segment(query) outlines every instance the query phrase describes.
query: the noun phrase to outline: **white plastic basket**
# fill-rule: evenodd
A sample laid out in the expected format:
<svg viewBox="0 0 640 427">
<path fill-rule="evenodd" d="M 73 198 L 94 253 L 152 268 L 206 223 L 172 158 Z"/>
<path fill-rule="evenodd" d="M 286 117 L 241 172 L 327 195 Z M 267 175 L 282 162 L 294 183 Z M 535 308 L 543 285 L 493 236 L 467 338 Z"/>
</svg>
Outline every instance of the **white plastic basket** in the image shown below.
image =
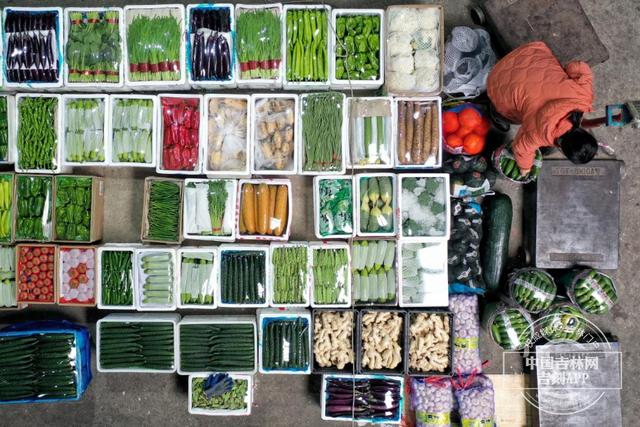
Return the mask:
<svg viewBox="0 0 640 427">
<path fill-rule="evenodd" d="M 237 212 L 236 208 L 237 190 L 238 184 L 237 180 L 220 178 L 207 179 L 191 178 L 187 178 L 184 183 L 183 208 L 183 235 L 184 239 L 188 239 L 206 241 L 233 242 L 235 239 L 237 217 L 236 216 Z M 228 195 L 225 210 L 225 218 L 230 215 L 231 234 L 227 236 L 206 235 L 191 233 L 187 229 L 189 221 L 187 215 L 187 192 L 188 184 L 193 183 L 206 183 L 210 181 L 222 181 L 226 182 L 226 188 Z"/>
<path fill-rule="evenodd" d="M 310 276 L 310 303 L 312 308 L 343 308 L 351 306 L 352 279 L 351 270 L 351 257 L 349 244 L 345 242 L 330 242 L 326 243 L 318 242 L 310 242 L 309 245 L 309 253 L 308 251 L 310 268 L 309 272 Z M 314 298 L 315 292 L 314 288 L 313 265 L 313 250 L 332 249 L 340 249 L 342 248 L 346 249 L 347 257 L 347 265 L 345 274 L 346 284 L 345 282 L 346 302 L 334 304 L 322 304 L 316 303 Z"/>
<path fill-rule="evenodd" d="M 176 250 L 172 248 L 162 247 L 145 247 L 136 250 L 134 266 L 137 277 L 135 281 L 136 286 L 134 289 L 134 300 L 137 311 L 175 311 L 177 307 L 177 299 L 176 295 L 177 281 L 177 271 Z M 173 287 L 171 294 L 172 300 L 170 304 L 145 304 L 142 299 L 146 277 L 141 265 L 143 256 L 151 254 L 160 254 L 167 253 L 171 256 Z"/>
<path fill-rule="evenodd" d="M 359 208 L 355 195 L 356 189 L 353 176 L 339 176 L 335 177 L 317 176 L 313 180 L 313 207 L 314 215 L 313 219 L 315 236 L 319 239 L 323 240 L 338 239 L 348 239 L 355 236 L 356 218 L 356 212 Z M 352 194 L 352 198 L 351 202 L 352 206 L 352 232 L 347 234 L 334 234 L 325 236 L 320 233 L 320 223 L 321 219 L 320 214 L 321 207 L 320 188 L 320 183 L 325 180 L 342 180 L 351 181 Z"/>
<path fill-rule="evenodd" d="M 219 252 L 217 274 L 218 276 L 216 290 L 216 300 L 219 308 L 227 307 L 232 308 L 265 308 L 269 306 L 269 296 L 271 285 L 271 266 L 269 262 L 270 256 L 270 249 L 268 245 L 249 245 L 228 243 L 219 246 Z M 265 280 L 264 289 L 265 301 L 264 303 L 252 304 L 224 303 L 222 296 L 222 262 L 224 253 L 228 251 L 262 251 L 265 255 Z"/>
<path fill-rule="evenodd" d="M 393 158 L 396 169 L 438 169 L 442 167 L 443 155 L 443 143 L 442 120 L 442 98 L 438 96 L 433 97 L 393 97 L 393 119 L 394 127 L 392 133 Z M 435 103 L 437 108 L 439 121 L 438 126 L 438 152 L 436 158 L 429 157 L 424 164 L 402 164 L 398 158 L 398 137 L 397 133 L 398 125 L 398 101 L 411 101 L 418 102 L 423 101 Z"/>
<path fill-rule="evenodd" d="M 219 262 L 218 247 L 182 247 L 177 250 L 176 289 L 175 294 L 178 308 L 199 309 L 208 309 L 212 310 L 218 307 L 217 306 L 218 302 L 216 298 L 218 282 L 217 283 L 218 276 L 217 271 Z M 212 269 L 208 280 L 212 282 L 210 286 L 213 292 L 213 304 L 198 304 L 182 303 L 182 256 L 186 253 L 209 253 L 213 255 L 213 260 Z"/>
<path fill-rule="evenodd" d="M 312 342 L 312 334 L 313 324 L 310 312 L 306 310 L 291 310 L 265 309 L 257 311 L 258 327 L 258 344 L 259 366 L 259 372 L 262 374 L 276 374 L 299 375 L 309 375 L 311 372 L 313 347 Z M 263 328 L 263 322 L 267 319 L 272 319 L 295 320 L 301 318 L 307 321 L 308 329 L 308 342 L 306 343 L 308 354 L 308 364 L 307 368 L 303 370 L 281 369 L 265 369 L 263 365 L 263 341 L 265 338 Z"/>
<path fill-rule="evenodd" d="M 310 287 L 310 276 L 311 266 L 307 255 L 307 266 L 306 270 L 307 276 L 305 290 L 303 293 L 305 299 L 304 303 L 298 304 L 282 304 L 274 302 L 275 284 L 275 269 L 273 263 L 273 251 L 278 248 L 296 247 L 305 246 L 309 252 L 308 242 L 288 242 L 284 243 L 278 242 L 272 242 L 270 245 L 269 258 L 270 272 L 271 276 L 270 281 L 271 285 L 269 288 L 268 299 L 270 307 L 280 308 L 299 307 L 308 307 L 310 303 L 309 297 Z"/>
<path fill-rule="evenodd" d="M 137 274 L 135 263 L 135 251 L 142 245 L 136 244 L 121 243 L 123 244 L 108 244 L 97 248 L 96 255 L 96 277 L 95 281 L 96 287 L 96 299 L 98 309 L 111 310 L 135 310 L 135 297 Z M 102 259 L 103 253 L 108 251 L 125 251 L 131 253 L 132 269 L 132 293 L 133 297 L 131 305 L 111 305 L 103 304 L 102 299 Z"/>
<path fill-rule="evenodd" d="M 246 380 L 248 384 L 247 393 L 245 397 L 246 409 L 231 410 L 225 409 L 209 409 L 193 407 L 193 378 L 208 378 L 207 374 L 204 375 L 189 375 L 189 382 L 188 401 L 189 406 L 188 409 L 190 414 L 212 416 L 246 416 L 251 414 L 253 399 L 253 375 L 239 374 L 229 374 L 229 377 L 234 380 Z"/>
<path fill-rule="evenodd" d="M 151 168 L 155 168 L 157 155 L 159 138 L 158 134 L 159 130 L 158 119 L 158 107 L 159 105 L 157 96 L 153 95 L 123 94 L 113 94 L 109 96 L 109 105 L 107 110 L 109 127 L 107 138 L 107 145 L 109 148 L 110 157 L 108 157 L 108 165 L 111 167 L 128 167 Z M 140 99 L 151 100 L 153 107 L 151 133 L 152 131 L 152 143 L 151 161 L 147 163 L 129 162 L 125 162 L 115 161 L 113 157 L 115 152 L 114 147 L 114 140 L 113 136 L 114 132 L 113 126 L 114 122 L 113 117 L 114 108 L 118 99 Z"/>
<path fill-rule="evenodd" d="M 451 206 L 450 189 L 449 174 L 443 173 L 412 173 L 408 174 L 397 174 L 396 186 L 397 194 L 396 199 L 397 203 L 396 216 L 398 239 L 405 241 L 416 241 L 420 242 L 429 241 L 448 241 L 450 233 L 451 223 L 450 204 Z M 404 205 L 402 196 L 403 188 L 402 184 L 404 178 L 436 178 L 444 180 L 443 185 L 445 189 L 445 210 L 443 214 L 445 217 L 445 234 L 438 236 L 404 236 L 402 225 L 403 219 L 402 214 Z"/>
<path fill-rule="evenodd" d="M 397 119 L 397 115 L 394 106 L 394 101 L 392 97 L 347 97 L 347 104 L 348 130 L 347 130 L 349 146 L 349 154 L 347 167 L 353 169 L 393 169 L 396 162 L 396 148 L 394 144 L 396 139 Z M 387 145 L 389 152 L 389 164 L 371 164 L 373 163 L 359 164 L 354 161 L 354 136 L 356 126 L 352 123 L 351 110 L 353 100 L 366 101 L 372 101 L 379 100 L 388 101 L 391 109 L 391 115 L 385 127 Z"/>
<path fill-rule="evenodd" d="M 111 128 L 110 119 L 110 115 L 108 111 L 110 104 L 109 100 L 110 96 L 105 94 L 66 94 L 62 96 L 62 132 L 61 136 L 62 154 L 62 165 L 68 167 L 83 167 L 98 166 L 103 167 L 109 165 L 109 159 L 111 159 L 111 146 L 109 143 L 109 131 Z M 105 161 L 98 161 L 76 162 L 67 160 L 67 139 L 66 134 L 67 124 L 67 102 L 76 99 L 98 99 L 102 101 L 104 110 L 103 124 L 103 148 Z"/>
<path fill-rule="evenodd" d="M 354 191 L 354 207 L 357 206 L 355 209 L 355 234 L 361 237 L 391 237 L 396 236 L 399 228 L 398 223 L 397 211 L 398 209 L 397 182 L 396 175 L 392 173 L 362 173 L 364 174 L 359 174 L 354 177 L 355 190 Z M 370 178 L 373 177 L 387 177 L 391 178 L 392 188 L 391 192 L 393 213 L 391 218 L 394 222 L 392 231 L 386 232 L 369 232 L 361 231 L 361 210 L 360 212 L 361 200 L 360 187 L 361 178 Z"/>
</svg>

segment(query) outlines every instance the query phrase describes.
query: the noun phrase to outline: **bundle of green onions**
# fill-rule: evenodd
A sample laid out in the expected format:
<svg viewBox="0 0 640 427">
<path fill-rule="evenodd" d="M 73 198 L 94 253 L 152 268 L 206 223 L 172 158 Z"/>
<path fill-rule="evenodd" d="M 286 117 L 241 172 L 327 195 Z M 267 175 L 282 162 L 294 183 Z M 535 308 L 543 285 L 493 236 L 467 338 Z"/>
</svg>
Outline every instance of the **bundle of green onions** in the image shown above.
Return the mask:
<svg viewBox="0 0 640 427">
<path fill-rule="evenodd" d="M 240 78 L 244 80 L 257 79 L 276 79 L 280 77 L 279 69 L 282 57 L 281 44 L 281 22 L 278 9 L 261 9 L 254 8 L 244 10 L 238 8 L 236 20 L 236 53 L 240 63 Z"/>
<path fill-rule="evenodd" d="M 173 253 L 166 251 L 158 251 L 154 252 L 146 252 L 140 259 L 140 265 L 143 275 L 143 283 L 141 287 L 140 302 L 140 307 L 146 307 L 171 306 L 173 303 L 174 276 L 173 265 Z"/>
<path fill-rule="evenodd" d="M 289 371 L 303 371 L 309 368 L 309 321 L 305 318 L 300 317 L 287 319 L 277 318 L 267 318 L 262 321 L 262 366 L 264 370 Z"/>
<path fill-rule="evenodd" d="M 57 128 L 57 119 L 58 99 L 50 96 L 29 96 L 19 99 L 18 105 L 18 134 L 17 147 L 18 155 L 17 164 L 19 169 L 53 170 L 56 165 L 56 153 L 58 141 Z"/>
<path fill-rule="evenodd" d="M 182 32 L 178 19 L 171 14 L 171 10 L 167 8 L 167 15 L 150 17 L 141 14 L 134 17 L 128 27 L 127 34 L 127 43 L 129 66 L 129 79 L 134 82 L 141 81 L 173 81 L 180 80 L 181 75 L 180 62 L 180 47 L 182 39 Z"/>
<path fill-rule="evenodd" d="M 265 260 L 266 256 L 264 251 L 238 251 L 228 250 L 221 252 L 221 271 L 220 276 L 221 296 L 222 294 L 221 303 L 230 304 L 264 304 L 266 300 L 266 277 Z"/>
<path fill-rule="evenodd" d="M 392 116 L 390 98 L 352 98 L 350 102 L 350 122 L 351 162 L 355 165 L 363 166 L 372 165 L 386 165 L 391 166 L 391 156 L 390 141 L 391 133 L 388 128 L 390 125 Z"/>
<path fill-rule="evenodd" d="M 9 152 L 9 143 L 8 120 L 8 113 L 7 96 L 0 96 L 0 161 L 7 161 Z"/>
<path fill-rule="evenodd" d="M 102 369 L 142 369 L 168 371 L 174 369 L 174 325 L 170 322 L 115 322 L 109 321 L 100 323 L 100 333 L 98 347 L 100 365 Z"/>
<path fill-rule="evenodd" d="M 121 162 L 140 163 L 151 163 L 153 154 L 152 145 L 154 114 L 153 101 L 148 99 L 116 98 L 113 103 L 112 120 L 112 161 L 117 163 Z"/>
<path fill-rule="evenodd" d="M 148 202 L 145 220 L 147 226 L 142 239 L 164 242 L 178 242 L 180 239 L 180 219 L 182 202 L 181 195 L 181 187 L 179 183 L 173 180 L 157 179 L 151 179 L 149 183 Z"/>
<path fill-rule="evenodd" d="M 72 398 L 77 396 L 76 352 L 74 335 L 70 333 L 43 333 L 24 336 L 4 336 L 0 338 L 0 354 L 2 358 L 2 369 L 0 369 L 0 401 L 6 401 L 35 399 L 39 400 Z"/>
<path fill-rule="evenodd" d="M 320 82 L 328 80 L 328 40 L 327 36 L 328 22 L 328 13 L 323 7 L 318 9 L 296 9 L 288 10 L 286 18 L 287 56 L 287 66 L 286 75 L 288 81 L 309 81 Z"/>
<path fill-rule="evenodd" d="M 272 249 L 273 287 L 273 303 L 278 304 L 305 304 L 307 300 L 307 274 L 308 250 L 307 246 L 280 246 Z"/>
<path fill-rule="evenodd" d="M 65 160 L 68 162 L 78 163 L 89 162 L 105 162 L 105 147 L 104 149 L 105 137 L 104 127 L 105 121 L 105 109 L 104 100 L 100 98 L 78 98 L 66 100 L 65 108 L 66 119 L 65 140 Z"/>
<path fill-rule="evenodd" d="M 319 305 L 344 304 L 349 303 L 348 296 L 348 259 L 347 248 L 341 248 L 322 247 L 312 249 L 312 253 L 313 263 L 312 267 L 313 275 L 313 284 L 314 304 Z"/>
<path fill-rule="evenodd" d="M 197 252 L 182 252 L 181 259 L 180 295 L 182 304 L 189 305 L 212 305 L 214 302 L 214 280 L 212 276 L 214 261 L 214 253 L 201 251 Z"/>
<path fill-rule="evenodd" d="M 342 146 L 343 107 L 344 94 L 336 92 L 325 92 L 309 94 L 302 97 L 302 104 L 301 108 L 302 120 L 303 151 L 304 157 L 303 171 L 324 172 L 341 170 L 343 157 Z"/>
<path fill-rule="evenodd" d="M 226 323 L 222 324 L 180 324 L 180 370 L 186 372 L 252 372 L 255 368 L 255 351 L 256 343 L 255 328 L 253 324 L 241 323 Z"/>
<path fill-rule="evenodd" d="M 104 250 L 101 255 L 101 303 L 106 306 L 133 306 L 133 262 L 132 264 L 133 252 L 130 250 Z"/>
<path fill-rule="evenodd" d="M 233 229 L 233 210 L 235 207 L 231 206 L 230 194 L 233 190 L 233 182 L 229 180 L 204 180 L 196 182 L 189 182 L 185 188 L 185 216 L 184 223 L 188 234 L 208 236 L 231 236 Z"/>
<path fill-rule="evenodd" d="M 5 246 L 0 248 L 0 307 L 15 307 L 17 304 L 16 297 L 17 299 L 15 276 L 15 265 L 16 261 L 15 256 L 15 248 Z"/>
<path fill-rule="evenodd" d="M 394 302 L 396 297 L 395 242 L 391 240 L 379 240 L 377 241 L 353 241 L 352 246 L 352 256 L 353 300 L 357 303 L 385 303 Z"/>
</svg>

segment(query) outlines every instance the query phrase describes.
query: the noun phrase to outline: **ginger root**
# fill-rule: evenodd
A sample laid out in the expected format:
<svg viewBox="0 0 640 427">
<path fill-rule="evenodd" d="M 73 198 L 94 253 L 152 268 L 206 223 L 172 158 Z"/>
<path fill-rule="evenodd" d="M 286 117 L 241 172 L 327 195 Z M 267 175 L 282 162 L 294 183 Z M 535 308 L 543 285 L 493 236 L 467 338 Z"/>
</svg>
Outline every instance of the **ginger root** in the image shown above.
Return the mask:
<svg viewBox="0 0 640 427">
<path fill-rule="evenodd" d="M 449 357 L 451 345 L 450 340 L 450 318 L 446 314 L 436 313 L 417 313 L 411 317 L 412 321 L 409 328 L 410 332 L 409 357 L 409 368 L 415 371 L 428 372 L 444 372 L 449 366 Z"/>
<path fill-rule="evenodd" d="M 353 313 L 350 311 L 338 312 L 327 312 L 318 313 L 314 320 L 314 353 L 315 359 L 320 367 L 335 367 L 342 370 L 348 364 L 353 364 L 354 360 L 354 354 L 352 342 L 353 330 Z"/>
<path fill-rule="evenodd" d="M 400 344 L 402 337 L 402 330 L 403 320 L 399 313 L 391 312 L 375 312 L 365 312 L 362 317 L 362 342 L 363 354 L 361 362 L 362 366 L 371 370 L 393 369 L 402 363 L 402 348 Z"/>
</svg>

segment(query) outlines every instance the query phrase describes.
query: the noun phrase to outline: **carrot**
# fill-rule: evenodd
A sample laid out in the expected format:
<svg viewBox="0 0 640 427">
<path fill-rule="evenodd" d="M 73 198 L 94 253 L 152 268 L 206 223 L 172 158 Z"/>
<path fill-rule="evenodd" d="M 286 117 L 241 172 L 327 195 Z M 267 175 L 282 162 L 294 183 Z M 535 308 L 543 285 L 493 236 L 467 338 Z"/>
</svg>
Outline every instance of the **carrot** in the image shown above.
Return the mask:
<svg viewBox="0 0 640 427">
<path fill-rule="evenodd" d="M 245 225 L 244 222 L 244 218 L 242 214 L 241 213 L 239 220 L 240 221 L 239 225 L 239 229 L 240 233 L 245 234 L 247 230 Z M 243 212 L 244 201 L 243 200 L 241 207 L 241 212 Z"/>
<path fill-rule="evenodd" d="M 412 157 L 413 163 L 418 164 L 422 163 L 423 152 L 422 150 L 423 146 L 422 142 L 423 138 L 425 123 L 425 111 L 426 107 L 422 105 L 418 105 L 417 112 L 417 116 L 416 129 L 414 133 L 414 140 L 412 148 Z"/>
<path fill-rule="evenodd" d="M 406 102 L 407 110 L 405 119 L 406 123 L 406 150 L 407 156 L 406 163 L 413 163 L 412 157 L 411 159 L 414 128 L 414 106 L 413 102 Z"/>
<path fill-rule="evenodd" d="M 254 218 L 256 230 L 254 233 L 258 232 L 257 231 L 259 219 L 258 212 L 257 193 L 257 188 L 258 187 L 254 186 L 253 198 Z"/>
<path fill-rule="evenodd" d="M 269 224 L 267 234 L 273 234 L 272 220 L 273 220 L 275 213 L 276 199 L 277 191 L 277 187 L 274 185 L 269 185 Z"/>
<path fill-rule="evenodd" d="M 263 235 L 267 234 L 269 222 L 269 203 L 270 199 L 269 186 L 265 183 L 259 183 L 257 191 L 257 205 L 258 209 L 257 222 L 257 227 L 258 233 Z"/>
<path fill-rule="evenodd" d="M 255 234 L 256 230 L 256 218 L 255 193 L 254 188 L 252 184 L 244 184 L 242 191 L 242 206 L 243 204 L 242 216 L 246 230 L 248 234 Z"/>
<path fill-rule="evenodd" d="M 438 152 L 440 144 L 440 131 L 439 116 L 437 107 L 436 103 L 432 108 L 431 115 L 432 119 L 431 126 L 431 148 L 429 153 L 429 157 L 434 156 L 434 158 L 438 156 Z"/>
<path fill-rule="evenodd" d="M 273 233 L 276 236 L 281 236 L 283 232 L 286 228 L 288 218 L 288 189 L 286 185 L 279 185 L 277 190 L 275 207 L 274 222 L 277 225 Z"/>
<path fill-rule="evenodd" d="M 398 161 L 402 164 L 406 163 L 406 147 L 405 134 L 406 124 L 405 120 L 406 112 L 406 103 L 401 101 L 398 104 L 398 153 Z"/>
</svg>

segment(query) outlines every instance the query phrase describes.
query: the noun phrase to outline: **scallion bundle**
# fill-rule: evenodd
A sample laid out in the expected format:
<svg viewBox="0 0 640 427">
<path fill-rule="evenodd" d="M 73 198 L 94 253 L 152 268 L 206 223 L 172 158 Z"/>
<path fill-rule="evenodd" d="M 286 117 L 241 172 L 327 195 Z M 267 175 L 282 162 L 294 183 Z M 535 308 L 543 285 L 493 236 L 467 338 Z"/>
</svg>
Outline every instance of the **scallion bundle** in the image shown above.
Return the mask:
<svg viewBox="0 0 640 427">
<path fill-rule="evenodd" d="M 179 184 L 173 181 L 158 179 L 150 180 L 146 220 L 147 224 L 147 229 L 143 237 L 147 240 L 151 240 L 167 242 L 174 242 L 180 240 L 180 229 L 179 225 L 181 210 L 181 189 Z"/>
<path fill-rule="evenodd" d="M 186 252 L 181 255 L 180 280 L 180 291 L 181 303 L 187 305 L 212 305 L 214 302 L 214 280 L 212 276 L 214 261 L 214 252 Z"/>
<path fill-rule="evenodd" d="M 247 80 L 252 79 L 279 79 L 279 69 L 282 56 L 281 47 L 281 21 L 278 12 L 272 9 L 249 9 L 239 11 L 236 20 L 236 52 L 240 62 L 241 79 Z"/>
<path fill-rule="evenodd" d="M 66 122 L 65 139 L 65 160 L 69 162 L 79 163 L 88 162 L 105 162 L 105 135 L 104 131 L 105 117 L 105 111 L 104 100 L 100 98 L 78 98 L 67 100 L 65 107 Z"/>
<path fill-rule="evenodd" d="M 151 163 L 153 154 L 152 145 L 154 115 L 153 102 L 151 99 L 142 99 L 116 98 L 113 103 L 112 120 L 112 161 L 118 163 Z"/>
<path fill-rule="evenodd" d="M 181 75 L 180 62 L 180 45 L 182 37 L 182 32 L 177 18 L 172 15 L 150 17 L 141 14 L 134 17 L 128 27 L 127 36 L 127 42 L 129 66 L 129 80 L 134 81 L 174 81 L 179 80 Z"/>
<path fill-rule="evenodd" d="M 343 104 L 344 95 L 336 92 L 326 92 L 324 93 L 315 93 L 302 97 L 302 131 L 304 160 L 303 171 L 323 172 L 328 171 L 339 171 L 342 166 L 343 155 L 342 146 Z"/>
</svg>

